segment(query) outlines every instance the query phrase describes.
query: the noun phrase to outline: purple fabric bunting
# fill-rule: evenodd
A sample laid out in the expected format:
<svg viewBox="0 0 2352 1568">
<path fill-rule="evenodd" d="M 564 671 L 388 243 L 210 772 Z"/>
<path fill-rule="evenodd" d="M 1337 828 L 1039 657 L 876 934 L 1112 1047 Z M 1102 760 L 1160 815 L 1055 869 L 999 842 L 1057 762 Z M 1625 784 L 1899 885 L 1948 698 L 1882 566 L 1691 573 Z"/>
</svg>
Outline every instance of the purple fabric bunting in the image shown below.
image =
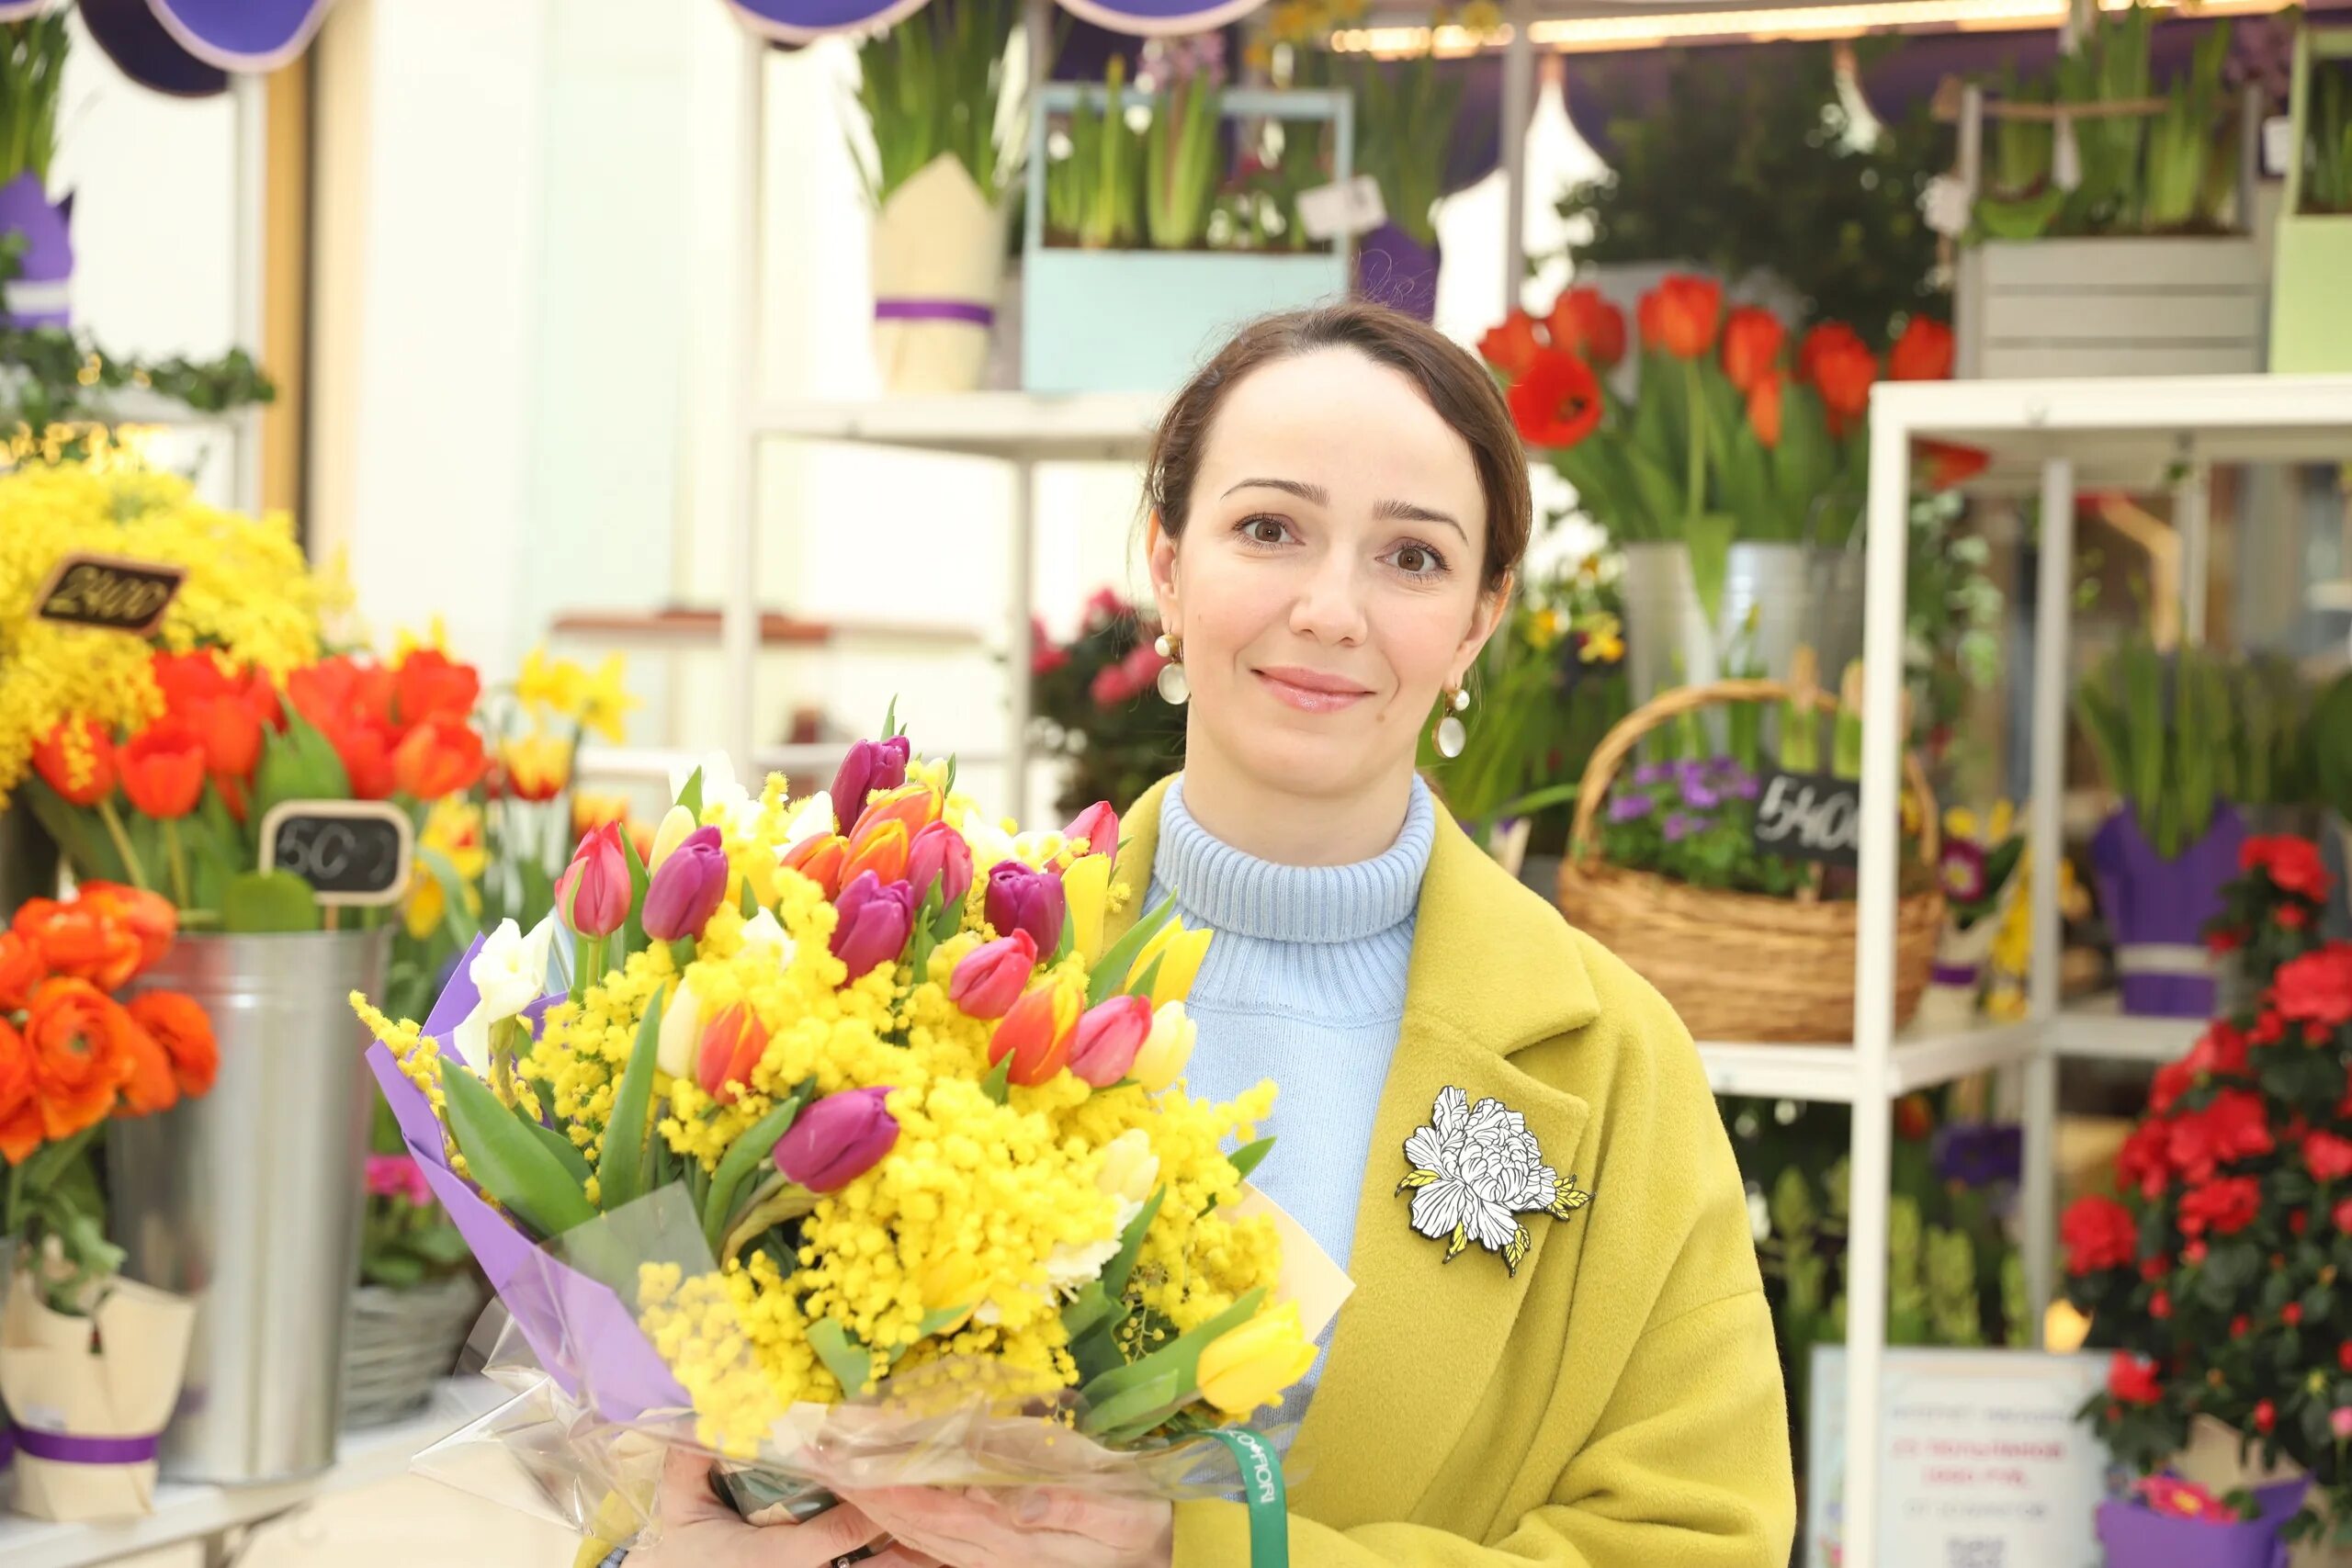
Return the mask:
<svg viewBox="0 0 2352 1568">
<path fill-rule="evenodd" d="M 299 57 L 322 23 L 333 0 L 146 0 L 160 23 L 180 47 L 195 58 L 221 69 L 246 73 L 263 73 L 278 69 Z"/>
<path fill-rule="evenodd" d="M 153 1434 L 141 1437 L 85 1437 L 47 1432 L 27 1427 L 17 1431 L 17 1449 L 28 1457 L 48 1462 L 75 1465 L 116 1465 L 142 1463 L 155 1460 L 159 1448 L 159 1437 Z"/>
</svg>

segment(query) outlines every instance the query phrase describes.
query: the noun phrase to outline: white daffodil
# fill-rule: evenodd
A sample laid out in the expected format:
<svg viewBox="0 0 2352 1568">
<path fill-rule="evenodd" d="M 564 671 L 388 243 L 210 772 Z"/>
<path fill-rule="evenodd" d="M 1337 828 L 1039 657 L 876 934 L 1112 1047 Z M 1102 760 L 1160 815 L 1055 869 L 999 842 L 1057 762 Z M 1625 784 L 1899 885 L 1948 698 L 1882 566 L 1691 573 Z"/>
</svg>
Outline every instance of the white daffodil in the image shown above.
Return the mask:
<svg viewBox="0 0 2352 1568">
<path fill-rule="evenodd" d="M 829 791 L 820 791 L 795 805 L 787 820 L 779 853 L 794 847 L 810 838 L 833 832 L 835 826 L 834 807 Z"/>
<path fill-rule="evenodd" d="M 478 1002 L 453 1032 L 453 1043 L 463 1059 L 479 1075 L 488 1077 L 492 1067 L 492 1025 L 514 1017 L 545 994 L 548 955 L 555 928 L 552 913 L 526 935 L 513 919 L 503 920 L 485 940 L 469 965 L 468 976 L 479 993 Z"/>
<path fill-rule="evenodd" d="M 1532 1241 L 1518 1214 L 1547 1212 L 1562 1219 L 1591 1200 L 1544 1162 L 1536 1139 L 1526 1129 L 1523 1116 L 1490 1098 L 1470 1106 L 1462 1089 L 1448 1086 L 1436 1099 L 1431 1124 L 1418 1128 L 1403 1148 L 1413 1168 L 1398 1189 L 1414 1190 L 1410 1224 L 1419 1235 L 1448 1241 L 1447 1260 L 1458 1255 L 1471 1240 L 1502 1256 L 1514 1274 Z"/>
</svg>

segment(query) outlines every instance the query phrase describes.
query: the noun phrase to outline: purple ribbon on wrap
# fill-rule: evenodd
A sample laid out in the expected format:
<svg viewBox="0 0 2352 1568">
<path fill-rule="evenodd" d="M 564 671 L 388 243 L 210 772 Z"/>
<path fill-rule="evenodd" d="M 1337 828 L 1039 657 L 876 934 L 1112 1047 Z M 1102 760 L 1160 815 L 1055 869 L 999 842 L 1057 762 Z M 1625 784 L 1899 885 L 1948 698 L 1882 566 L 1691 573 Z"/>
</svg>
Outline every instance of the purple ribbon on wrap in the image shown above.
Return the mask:
<svg viewBox="0 0 2352 1568">
<path fill-rule="evenodd" d="M 967 301 L 924 299 L 889 299 L 876 300 L 874 314 L 876 321 L 952 321 L 989 328 L 995 321 L 995 312 L 990 307 Z"/>
<path fill-rule="evenodd" d="M 1981 969 L 1980 965 L 1938 962 L 1931 967 L 1931 982 L 1937 985 L 1948 987 L 1973 987 L 1980 977 Z"/>
<path fill-rule="evenodd" d="M 10 1466 L 16 1448 L 14 1429 L 4 1413 L 0 1413 L 0 1472 L 4 1472 Z"/>
<path fill-rule="evenodd" d="M 50 1462 L 77 1465 L 113 1465 L 144 1463 L 154 1460 L 159 1450 L 159 1434 L 141 1437 L 80 1437 L 24 1428 L 16 1433 L 17 1447 L 25 1456 Z"/>
</svg>

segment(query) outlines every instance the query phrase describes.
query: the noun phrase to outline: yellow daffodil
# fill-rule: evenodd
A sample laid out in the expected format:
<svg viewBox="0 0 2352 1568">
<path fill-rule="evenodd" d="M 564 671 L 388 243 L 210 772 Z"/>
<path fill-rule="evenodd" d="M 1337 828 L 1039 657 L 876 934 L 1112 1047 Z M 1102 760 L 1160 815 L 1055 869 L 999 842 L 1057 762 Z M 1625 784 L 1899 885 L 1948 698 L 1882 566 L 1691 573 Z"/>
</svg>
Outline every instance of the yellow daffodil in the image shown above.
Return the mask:
<svg viewBox="0 0 2352 1568">
<path fill-rule="evenodd" d="M 1242 1416 L 1262 1405 L 1278 1404 L 1284 1391 L 1302 1379 L 1316 1360 L 1316 1348 L 1305 1336 L 1296 1303 L 1288 1301 L 1264 1311 L 1209 1343 L 1201 1352 L 1198 1368 L 1201 1394 L 1208 1403 L 1228 1415 Z"/>
<path fill-rule="evenodd" d="M 596 733 L 616 746 L 627 741 L 626 715 L 642 704 L 622 686 L 625 662 L 617 653 L 604 660 L 594 673 L 586 678 L 576 716 L 584 728 Z"/>
<path fill-rule="evenodd" d="M 1108 855 L 1089 854 L 1073 861 L 1061 878 L 1074 951 L 1091 965 L 1102 951 L 1112 864 Z"/>
<path fill-rule="evenodd" d="M 461 877 L 465 913 L 469 919 L 480 915 L 479 886 L 487 863 L 481 810 L 460 795 L 439 800 L 432 808 L 418 837 L 419 849 L 434 852 Z M 443 922 L 447 909 L 447 888 L 422 854 L 413 869 L 408 897 L 403 911 L 404 924 L 411 936 L 422 942 Z"/>
<path fill-rule="evenodd" d="M 1210 929 L 1184 930 L 1180 919 L 1172 918 L 1141 948 L 1125 983 L 1130 989 L 1138 984 L 1158 960 L 1159 966 L 1152 983 L 1151 998 L 1156 1009 L 1187 996 L 1215 934 Z"/>
<path fill-rule="evenodd" d="M 628 823 L 631 815 L 629 795 L 622 792 L 598 792 L 581 789 L 572 793 L 572 829 L 575 840 L 585 836 L 595 829 L 608 822 Z"/>
<path fill-rule="evenodd" d="M 531 649 L 526 657 L 516 682 L 516 696 L 542 718 L 577 719 L 582 705 L 587 677 L 583 669 L 574 661 L 552 658 L 543 647 Z"/>
</svg>

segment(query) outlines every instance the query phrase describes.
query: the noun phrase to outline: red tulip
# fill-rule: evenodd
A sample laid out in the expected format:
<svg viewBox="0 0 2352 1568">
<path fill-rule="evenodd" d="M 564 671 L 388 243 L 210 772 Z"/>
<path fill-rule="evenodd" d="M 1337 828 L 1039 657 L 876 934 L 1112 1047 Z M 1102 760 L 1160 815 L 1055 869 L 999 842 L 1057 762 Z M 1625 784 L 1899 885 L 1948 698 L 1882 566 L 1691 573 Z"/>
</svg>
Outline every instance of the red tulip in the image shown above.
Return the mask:
<svg viewBox="0 0 2352 1568">
<path fill-rule="evenodd" d="M 1482 358 L 1510 380 L 1516 381 L 1528 372 L 1544 348 L 1534 320 L 1523 310 L 1513 310 L 1500 324 L 1487 330 L 1482 336 L 1477 346 Z"/>
<path fill-rule="evenodd" d="M 489 762 L 480 735 L 462 720 L 436 715 L 410 729 L 392 751 L 392 768 L 397 789 L 420 800 L 434 801 L 470 787 L 484 773 Z"/>
<path fill-rule="evenodd" d="M 1721 285 L 1713 280 L 1688 275 L 1670 275 L 1641 300 L 1637 308 L 1644 344 L 1679 358 L 1691 359 L 1706 354 L 1714 344 L 1722 297 Z"/>
<path fill-rule="evenodd" d="M 1552 346 L 1577 355 L 1590 365 L 1602 368 L 1612 367 L 1623 359 L 1626 345 L 1626 327 L 1623 311 L 1605 299 L 1596 288 L 1585 287 L 1566 290 L 1558 297 L 1546 321 Z"/>
<path fill-rule="evenodd" d="M 364 717 L 356 717 L 322 732 L 345 767 L 354 799 L 380 800 L 389 798 L 398 785 L 393 761 L 394 739 L 390 728 L 380 722 Z"/>
<path fill-rule="evenodd" d="M 420 648 L 411 651 L 393 672 L 396 720 L 405 730 L 437 717 L 461 725 L 471 714 L 480 694 L 480 677 L 472 667 L 454 661 L 436 649 Z"/>
<path fill-rule="evenodd" d="M 1750 425 L 1759 442 L 1767 448 L 1776 449 L 1781 442 L 1783 427 L 1783 378 L 1778 372 L 1760 377 L 1747 392 L 1747 412 Z"/>
<path fill-rule="evenodd" d="M 998 1024 L 988 1047 L 991 1066 L 1011 1056 L 1009 1081 L 1026 1088 L 1046 1083 L 1064 1067 L 1080 1017 L 1081 1001 L 1075 988 L 1049 979 L 1023 994 Z"/>
<path fill-rule="evenodd" d="M 1596 429 L 1604 412 L 1600 383 L 1593 371 L 1575 355 L 1559 350 L 1543 350 L 1524 378 L 1508 390 L 1507 401 L 1523 440 L 1531 447 L 1557 449 L 1574 446 Z"/>
<path fill-rule="evenodd" d="M 1848 434 L 1867 413 L 1870 391 L 1878 373 L 1877 359 L 1850 328 L 1831 321 L 1815 326 L 1805 337 L 1799 355 L 1799 375 L 1820 393 L 1833 435 Z"/>
<path fill-rule="evenodd" d="M 1119 841 L 1119 817 L 1108 802 L 1097 802 L 1081 812 L 1065 829 L 1064 836 L 1075 845 L 1081 846 L 1080 853 L 1096 853 L 1116 856 Z"/>
<path fill-rule="evenodd" d="M 1915 459 L 1920 468 L 1922 479 L 1932 491 L 1941 491 L 1955 488 L 1982 472 L 1989 464 L 1989 455 L 1985 450 L 1951 443 L 1923 439 L 1915 443 Z"/>
<path fill-rule="evenodd" d="M 949 998 L 967 1015 L 985 1020 L 1002 1019 L 1020 998 L 1035 969 L 1038 956 L 1038 946 L 1027 931 L 1015 930 L 1012 934 L 978 947 L 957 964 L 950 978 Z"/>
<path fill-rule="evenodd" d="M 1734 386 L 1746 394 L 1752 392 L 1758 384 L 1775 373 L 1786 335 L 1785 328 L 1770 311 L 1752 307 L 1741 307 L 1731 311 L 1724 326 L 1721 353 L 1723 368 Z"/>
<path fill-rule="evenodd" d="M 605 938 L 620 929 L 630 911 L 634 889 L 617 822 L 606 822 L 582 840 L 572 860 L 555 886 L 555 905 L 565 924 L 578 935 Z"/>
<path fill-rule="evenodd" d="M 95 807 L 113 795 L 118 777 L 117 750 L 108 734 L 87 717 L 71 721 L 80 731 L 74 736 L 64 722 L 54 727 L 32 752 L 32 766 L 43 782 L 70 803 L 82 807 Z"/>
<path fill-rule="evenodd" d="M 1951 327 L 1928 317 L 1917 315 L 1911 317 L 1889 353 L 1888 378 L 1899 381 L 1935 380 L 1949 378 L 1952 374 L 1955 353 L 1954 336 Z"/>
<path fill-rule="evenodd" d="M 119 755 L 122 785 L 134 808 L 143 815 L 161 820 L 177 819 L 192 812 L 201 797 L 207 773 L 204 746 L 193 729 L 179 720 L 167 717 L 157 721 L 128 743 Z"/>
</svg>

